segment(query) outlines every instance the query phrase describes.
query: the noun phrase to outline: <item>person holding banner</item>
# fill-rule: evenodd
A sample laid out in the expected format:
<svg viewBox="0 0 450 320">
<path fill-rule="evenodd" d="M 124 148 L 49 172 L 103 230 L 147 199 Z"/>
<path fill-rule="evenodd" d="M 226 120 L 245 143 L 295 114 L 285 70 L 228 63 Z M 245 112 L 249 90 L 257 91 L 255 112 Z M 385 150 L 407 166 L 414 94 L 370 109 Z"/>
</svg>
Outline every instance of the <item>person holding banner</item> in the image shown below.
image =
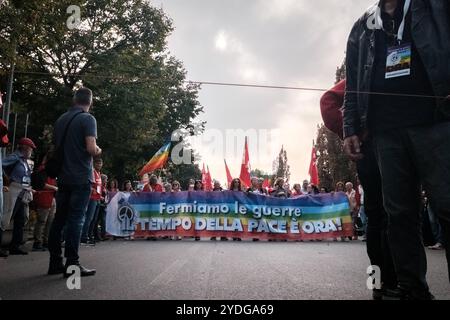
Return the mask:
<svg viewBox="0 0 450 320">
<path fill-rule="evenodd" d="M 230 188 L 229 190 L 232 191 L 237 191 L 242 192 L 242 188 L 241 181 L 239 178 L 234 178 L 236 179 L 233 179 L 231 183 Z"/>
<path fill-rule="evenodd" d="M 293 185 L 292 196 L 299 196 L 303 195 L 303 193 L 301 189 L 301 185 L 298 183 L 297 183 Z"/>
<path fill-rule="evenodd" d="M 115 193 L 119 191 L 119 184 L 117 180 L 118 179 L 111 179 L 110 181 L 109 179 L 107 191 L 111 193 Z"/>
<path fill-rule="evenodd" d="M 126 180 L 125 182 L 124 180 L 122 191 L 125 192 L 134 192 L 133 188 L 132 187 L 132 182 L 130 180 Z"/>
<path fill-rule="evenodd" d="M 213 190 L 214 191 L 220 192 L 223 191 L 223 190 L 219 181 L 214 181 Z"/>
<path fill-rule="evenodd" d="M 290 198 L 291 196 L 291 191 L 286 189 L 284 183 L 284 179 L 282 178 L 278 178 L 275 183 L 274 188 L 271 193 L 270 195 L 274 197 L 281 198 Z"/>
<path fill-rule="evenodd" d="M 163 187 L 162 185 L 158 183 L 158 179 L 156 175 L 154 174 L 152 174 L 149 178 L 149 182 L 144 185 L 142 192 L 163 192 Z"/>
<path fill-rule="evenodd" d="M 204 191 L 204 186 L 201 180 L 196 180 L 198 181 L 195 181 L 194 187 L 194 191 Z"/>
<path fill-rule="evenodd" d="M 168 193 L 172 192 L 172 184 L 170 183 L 165 183 L 164 186 L 164 192 Z"/>
<path fill-rule="evenodd" d="M 241 180 L 238 178 L 236 178 L 232 180 L 230 187 L 230 191 L 240 192 L 244 191 L 242 189 Z M 235 241 L 241 241 L 241 238 L 233 237 L 232 240 Z"/>
<path fill-rule="evenodd" d="M 247 193 L 252 193 L 262 195 L 264 194 L 262 187 L 260 185 L 259 179 L 256 177 L 252 177 L 251 180 L 251 186 L 247 189 Z"/>
<path fill-rule="evenodd" d="M 181 187 L 179 182 L 175 180 L 172 183 L 172 192 L 176 193 L 181 191 Z"/>
<path fill-rule="evenodd" d="M 267 190 L 264 186 L 264 180 L 265 179 L 262 178 L 258 179 L 258 186 L 262 193 L 262 194 L 267 195 L 268 195 L 268 191 Z"/>
</svg>

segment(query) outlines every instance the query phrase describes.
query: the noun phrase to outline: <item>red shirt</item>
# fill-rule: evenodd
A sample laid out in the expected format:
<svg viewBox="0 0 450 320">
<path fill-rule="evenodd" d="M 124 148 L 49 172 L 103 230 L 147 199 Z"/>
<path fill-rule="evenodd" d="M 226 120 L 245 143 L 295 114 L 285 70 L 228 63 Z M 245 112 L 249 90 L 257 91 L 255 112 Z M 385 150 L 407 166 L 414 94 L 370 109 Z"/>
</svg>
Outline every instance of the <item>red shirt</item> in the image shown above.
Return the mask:
<svg viewBox="0 0 450 320">
<path fill-rule="evenodd" d="M 346 81 L 342 80 L 331 89 L 324 94 L 321 99 L 320 104 L 321 111 L 323 120 L 326 127 L 330 130 L 338 135 L 343 140 L 343 115 L 341 109 L 343 107 L 346 85 Z"/>
<path fill-rule="evenodd" d="M 53 200 L 55 193 L 55 191 L 51 190 L 40 190 L 42 191 L 37 191 L 33 196 L 33 201 L 38 209 L 47 209 L 51 208 Z M 54 186 L 56 186 L 56 179 L 47 178 L 46 183 L 47 184 Z"/>
<path fill-rule="evenodd" d="M 0 119 L 0 147 L 5 147 L 9 145 L 8 132 L 8 130 L 6 125 L 4 121 Z"/>
<path fill-rule="evenodd" d="M 102 197 L 102 193 L 103 187 L 101 178 L 101 174 L 95 170 L 94 169 L 93 174 L 94 182 L 92 186 L 91 196 L 90 198 L 91 200 L 100 201 Z"/>
<path fill-rule="evenodd" d="M 145 184 L 142 191 L 145 192 L 163 192 L 163 188 L 162 185 L 158 184 L 154 185 L 153 187 L 148 183 L 146 184 Z"/>
</svg>

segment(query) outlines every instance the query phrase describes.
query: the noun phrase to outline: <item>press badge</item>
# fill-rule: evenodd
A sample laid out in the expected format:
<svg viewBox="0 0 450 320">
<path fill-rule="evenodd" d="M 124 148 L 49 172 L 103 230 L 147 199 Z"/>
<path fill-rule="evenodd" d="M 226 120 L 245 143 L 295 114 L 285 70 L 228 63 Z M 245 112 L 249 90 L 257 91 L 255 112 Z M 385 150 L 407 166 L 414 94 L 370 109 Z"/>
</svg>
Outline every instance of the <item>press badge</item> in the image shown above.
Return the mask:
<svg viewBox="0 0 450 320">
<path fill-rule="evenodd" d="M 27 187 L 31 185 L 31 178 L 27 176 L 24 176 L 22 179 L 22 186 L 27 186 Z"/>
<path fill-rule="evenodd" d="M 389 79 L 401 77 L 405 76 L 409 76 L 411 73 L 411 52 L 412 52 L 410 43 L 406 43 L 406 44 L 398 46 L 388 48 L 386 66 L 386 70 L 385 79 Z"/>
</svg>

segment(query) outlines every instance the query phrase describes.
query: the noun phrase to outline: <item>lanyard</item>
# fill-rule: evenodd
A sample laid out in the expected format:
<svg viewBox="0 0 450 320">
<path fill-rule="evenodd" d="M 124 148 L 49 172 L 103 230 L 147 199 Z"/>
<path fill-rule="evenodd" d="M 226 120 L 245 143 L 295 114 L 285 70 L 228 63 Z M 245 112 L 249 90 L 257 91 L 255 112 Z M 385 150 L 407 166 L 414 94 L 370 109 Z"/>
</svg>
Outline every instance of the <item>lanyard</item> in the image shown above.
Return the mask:
<svg viewBox="0 0 450 320">
<path fill-rule="evenodd" d="M 406 0 L 405 2 L 403 14 L 403 19 L 400 25 L 398 30 L 397 39 L 399 42 L 400 43 L 403 39 L 404 32 L 406 21 L 406 17 L 409 10 L 411 4 L 411 0 Z M 383 21 L 381 17 L 381 10 L 377 10 L 377 18 L 378 24 L 384 31 L 383 22 Z"/>
</svg>

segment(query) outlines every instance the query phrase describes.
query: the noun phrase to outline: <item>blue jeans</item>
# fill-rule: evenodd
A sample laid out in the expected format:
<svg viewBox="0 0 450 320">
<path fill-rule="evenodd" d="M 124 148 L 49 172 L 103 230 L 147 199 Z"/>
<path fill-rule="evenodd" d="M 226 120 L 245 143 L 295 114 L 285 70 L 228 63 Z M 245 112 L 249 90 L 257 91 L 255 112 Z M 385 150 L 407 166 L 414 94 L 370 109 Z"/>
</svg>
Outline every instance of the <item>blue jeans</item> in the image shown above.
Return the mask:
<svg viewBox="0 0 450 320">
<path fill-rule="evenodd" d="M 96 213 L 97 213 L 99 201 L 95 200 L 90 200 L 86 211 L 84 224 L 83 227 L 82 231 L 81 240 L 82 242 L 86 242 L 88 239 L 92 237 L 91 233 L 92 229 L 90 227 L 94 219 L 97 215 Z"/>
<path fill-rule="evenodd" d="M 2 220 L 3 214 L 3 176 L 4 175 L 0 174 L 0 221 Z M 0 247 L 1 249 L 2 239 L 2 235 L 3 231 L 0 225 Z M 2 148 L 0 148 L 0 169 L 2 166 L 2 158 L 1 151 L 2 153 Z"/>
<path fill-rule="evenodd" d="M 367 223 L 367 217 L 365 213 L 365 211 L 364 204 L 361 204 L 359 212 L 359 214 L 363 227 L 364 235 L 366 234 L 367 230 L 366 231 Z"/>
<path fill-rule="evenodd" d="M 442 230 L 437 216 L 432 209 L 430 205 L 428 205 L 427 212 L 428 210 L 429 219 L 431 227 L 431 228 L 435 242 L 435 244 L 440 243 L 440 244 L 444 244 Z"/>
<path fill-rule="evenodd" d="M 78 252 L 83 224 L 86 210 L 89 201 L 91 190 L 91 184 L 87 183 L 82 185 L 59 185 L 56 197 L 56 210 L 55 217 L 50 230 L 49 239 L 50 262 L 57 263 L 62 260 L 61 255 L 62 254 L 61 245 L 62 232 L 64 229 L 65 249 L 66 265 L 79 264 L 79 258 Z"/>
</svg>

